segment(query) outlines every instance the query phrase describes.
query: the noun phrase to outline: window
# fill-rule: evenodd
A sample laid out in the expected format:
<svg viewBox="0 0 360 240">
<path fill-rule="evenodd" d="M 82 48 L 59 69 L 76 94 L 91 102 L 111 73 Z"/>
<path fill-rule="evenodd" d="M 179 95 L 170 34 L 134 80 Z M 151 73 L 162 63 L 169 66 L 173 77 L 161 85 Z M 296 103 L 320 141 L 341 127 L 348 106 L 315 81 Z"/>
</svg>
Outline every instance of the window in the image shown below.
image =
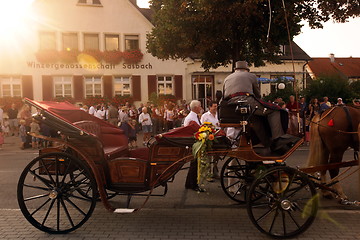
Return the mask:
<svg viewBox="0 0 360 240">
<path fill-rule="evenodd" d="M 138 50 L 139 48 L 139 36 L 137 35 L 125 35 L 125 50 Z"/>
<path fill-rule="evenodd" d="M 39 43 L 40 41 L 40 50 L 56 50 L 56 36 L 54 32 L 40 32 Z"/>
<path fill-rule="evenodd" d="M 158 94 L 173 94 L 173 81 L 171 76 L 158 76 L 157 79 Z"/>
<path fill-rule="evenodd" d="M 1 77 L 0 75 L 0 97 L 21 97 L 21 78 L 19 77 Z"/>
<path fill-rule="evenodd" d="M 131 95 L 130 77 L 120 77 L 116 76 L 118 77 L 114 77 L 114 95 L 122 96 L 127 95 Z"/>
<path fill-rule="evenodd" d="M 55 93 L 54 96 L 57 97 L 72 97 L 72 77 L 70 76 L 55 76 L 54 78 L 53 76 L 54 85 L 54 89 Z"/>
<path fill-rule="evenodd" d="M 87 50 L 99 50 L 99 35 L 97 34 L 84 34 L 84 49 Z"/>
<path fill-rule="evenodd" d="M 63 36 L 63 50 L 69 50 L 67 51 L 74 50 L 78 50 L 78 37 L 77 33 L 63 33 L 62 38 Z"/>
<path fill-rule="evenodd" d="M 86 97 L 97 96 L 102 96 L 102 84 L 101 77 L 95 76 L 91 76 L 93 77 L 85 77 L 85 91 Z"/>
<path fill-rule="evenodd" d="M 100 0 L 79 0 L 78 3 L 78 4 L 83 5 L 101 5 L 101 4 Z"/>
<path fill-rule="evenodd" d="M 114 35 L 106 34 L 105 37 L 105 49 L 106 51 L 119 50 L 119 37 L 118 35 Z"/>
</svg>

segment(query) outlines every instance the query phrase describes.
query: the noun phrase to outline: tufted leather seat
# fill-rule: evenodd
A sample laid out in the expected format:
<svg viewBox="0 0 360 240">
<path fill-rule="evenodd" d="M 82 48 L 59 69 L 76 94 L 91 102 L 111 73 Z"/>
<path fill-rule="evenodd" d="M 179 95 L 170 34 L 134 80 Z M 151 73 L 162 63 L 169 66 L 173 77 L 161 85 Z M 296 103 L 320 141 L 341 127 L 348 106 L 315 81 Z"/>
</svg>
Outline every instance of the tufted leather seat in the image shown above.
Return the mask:
<svg viewBox="0 0 360 240">
<path fill-rule="evenodd" d="M 102 144 L 105 158 L 109 160 L 114 158 L 127 156 L 129 155 L 128 146 L 128 140 L 122 130 L 114 127 L 101 126 L 93 121 L 83 120 L 85 121 L 80 121 L 72 123 L 78 127 L 82 129 L 87 133 L 97 138 Z"/>
</svg>

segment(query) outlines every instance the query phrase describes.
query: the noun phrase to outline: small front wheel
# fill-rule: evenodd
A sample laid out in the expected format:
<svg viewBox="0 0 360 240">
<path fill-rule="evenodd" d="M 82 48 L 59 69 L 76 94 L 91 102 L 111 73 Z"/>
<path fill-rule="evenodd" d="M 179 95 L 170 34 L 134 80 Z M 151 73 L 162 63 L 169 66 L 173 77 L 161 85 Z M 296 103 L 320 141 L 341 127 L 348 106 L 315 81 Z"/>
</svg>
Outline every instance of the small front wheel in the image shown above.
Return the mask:
<svg viewBox="0 0 360 240">
<path fill-rule="evenodd" d="M 247 202 L 247 208 L 249 217 L 255 226 L 262 232 L 272 237 L 283 238 L 293 237 L 303 232 L 308 229 L 314 220 L 318 209 L 318 197 L 313 182 L 303 173 L 289 167 L 282 166 L 280 167 L 274 167 L 268 170 L 255 180 L 249 190 Z"/>
<path fill-rule="evenodd" d="M 52 233 L 68 233 L 82 226 L 89 218 L 94 210 L 98 196 L 96 182 L 88 167 L 84 162 L 65 153 L 57 152 L 53 153 L 48 153 L 40 156 L 31 161 L 24 169 L 19 179 L 17 193 L 18 203 L 21 210 L 26 219 L 35 227 L 45 232 Z"/>
</svg>

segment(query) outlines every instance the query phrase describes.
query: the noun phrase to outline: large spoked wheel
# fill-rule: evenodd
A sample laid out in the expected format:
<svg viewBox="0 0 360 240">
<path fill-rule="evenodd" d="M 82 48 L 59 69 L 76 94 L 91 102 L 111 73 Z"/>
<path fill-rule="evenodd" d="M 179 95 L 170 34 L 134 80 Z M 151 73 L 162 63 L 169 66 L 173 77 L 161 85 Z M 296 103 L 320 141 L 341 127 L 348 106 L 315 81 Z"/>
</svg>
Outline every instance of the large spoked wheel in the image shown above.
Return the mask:
<svg viewBox="0 0 360 240">
<path fill-rule="evenodd" d="M 247 202 L 247 208 L 249 217 L 255 226 L 262 232 L 272 237 L 282 238 L 293 237 L 303 232 L 310 227 L 315 218 L 318 208 L 318 197 L 313 182 L 304 174 L 292 168 L 282 166 L 272 168 L 265 172 L 254 182 L 249 190 Z"/>
<path fill-rule="evenodd" d="M 18 184 L 17 194 L 18 198 L 18 203 L 23 214 L 30 223 L 37 228 L 45 232 L 52 233 L 67 233 L 76 229 L 83 225 L 89 218 L 94 210 L 98 196 L 96 182 L 94 178 L 86 164 L 66 153 L 47 153 L 36 158 L 28 164 L 21 174 Z"/>
<path fill-rule="evenodd" d="M 236 158 L 230 157 L 224 164 L 221 171 L 221 185 L 223 190 L 228 197 L 233 200 L 237 202 L 242 204 L 246 203 L 246 199 L 247 191 L 251 182 L 253 178 L 250 167 L 247 163 Z"/>
</svg>

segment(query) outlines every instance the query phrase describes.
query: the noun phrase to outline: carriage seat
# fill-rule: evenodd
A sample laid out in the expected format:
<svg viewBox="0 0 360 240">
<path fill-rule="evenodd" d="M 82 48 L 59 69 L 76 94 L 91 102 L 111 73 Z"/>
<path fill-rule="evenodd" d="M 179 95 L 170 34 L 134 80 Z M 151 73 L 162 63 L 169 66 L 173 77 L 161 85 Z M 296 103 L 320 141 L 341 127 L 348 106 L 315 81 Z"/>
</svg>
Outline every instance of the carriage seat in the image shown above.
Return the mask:
<svg viewBox="0 0 360 240">
<path fill-rule="evenodd" d="M 127 156 L 129 155 L 128 146 L 128 139 L 122 130 L 114 127 L 106 126 L 101 126 L 97 123 L 93 121 L 83 120 L 85 121 L 74 122 L 73 124 L 78 127 L 82 129 L 87 133 L 96 137 L 97 137 L 102 144 L 104 153 L 106 159 L 114 159 L 114 158 Z"/>
<path fill-rule="evenodd" d="M 247 100 L 244 98 L 234 102 L 230 102 L 227 100 L 222 99 L 219 104 L 218 109 L 218 114 L 220 123 L 230 123 L 237 124 L 244 120 L 248 118 L 248 117 L 251 113 L 251 109 L 249 104 Z"/>
</svg>

